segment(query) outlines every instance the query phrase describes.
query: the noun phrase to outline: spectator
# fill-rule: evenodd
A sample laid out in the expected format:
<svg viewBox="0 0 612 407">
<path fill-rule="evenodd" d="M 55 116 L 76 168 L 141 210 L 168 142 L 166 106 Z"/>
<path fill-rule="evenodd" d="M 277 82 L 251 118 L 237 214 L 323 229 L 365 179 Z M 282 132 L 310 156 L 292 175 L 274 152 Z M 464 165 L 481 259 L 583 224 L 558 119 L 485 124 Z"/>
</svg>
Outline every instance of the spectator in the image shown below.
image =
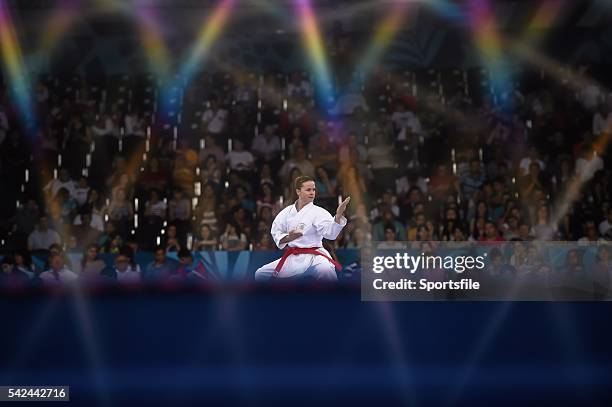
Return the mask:
<svg viewBox="0 0 612 407">
<path fill-rule="evenodd" d="M 52 286 L 71 285 L 78 281 L 79 277 L 77 274 L 67 268 L 65 263 L 64 256 L 60 253 L 54 253 L 50 255 L 48 262 L 49 264 L 49 269 L 40 274 L 40 278 L 45 286 Z"/>
<path fill-rule="evenodd" d="M 209 225 L 204 224 L 200 226 L 195 242 L 193 246 L 194 251 L 209 251 L 216 250 L 218 246 L 218 241 L 213 231 Z"/>
<path fill-rule="evenodd" d="M 221 235 L 220 240 L 223 250 L 230 251 L 236 251 L 245 250 L 247 247 L 247 240 L 246 235 L 242 232 L 240 228 L 236 223 L 232 222 L 228 222 L 225 229 L 224 233 Z"/>
<path fill-rule="evenodd" d="M 133 284 L 141 282 L 141 272 L 139 266 L 131 261 L 130 256 L 126 253 L 120 252 L 115 258 L 113 267 L 104 270 L 102 274 L 106 277 L 116 281 L 121 284 Z"/>
<path fill-rule="evenodd" d="M 15 267 L 14 259 L 9 256 L 4 256 L 0 262 L 0 289 L 7 289 L 12 290 L 19 289 L 23 288 L 29 284 L 30 280 L 28 274 Z"/>
<path fill-rule="evenodd" d="M 148 264 L 142 276 L 143 280 L 147 282 L 159 283 L 167 281 L 170 276 L 174 273 L 175 265 L 166 258 L 166 251 L 161 245 L 154 248 L 154 261 Z"/>
<path fill-rule="evenodd" d="M 89 244 L 83 254 L 82 259 L 78 264 L 74 271 L 78 275 L 80 280 L 89 283 L 96 283 L 100 281 L 101 273 L 106 266 L 104 262 L 99 258 L 98 249 L 95 244 Z"/>
<path fill-rule="evenodd" d="M 48 250 L 52 244 L 61 244 L 61 239 L 58 233 L 53 230 L 48 228 L 48 218 L 45 216 L 40 216 L 37 227 L 34 231 L 32 231 L 28 237 L 28 251 L 39 250 Z"/>
</svg>

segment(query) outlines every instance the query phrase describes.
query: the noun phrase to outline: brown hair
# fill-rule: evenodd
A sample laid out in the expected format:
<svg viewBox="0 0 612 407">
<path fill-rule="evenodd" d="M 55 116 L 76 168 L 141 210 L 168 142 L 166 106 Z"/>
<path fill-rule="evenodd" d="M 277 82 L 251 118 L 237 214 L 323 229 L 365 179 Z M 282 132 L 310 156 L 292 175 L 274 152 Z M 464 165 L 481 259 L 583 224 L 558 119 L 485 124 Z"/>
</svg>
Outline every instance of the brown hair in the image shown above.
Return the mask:
<svg viewBox="0 0 612 407">
<path fill-rule="evenodd" d="M 294 181 L 294 189 L 297 190 L 301 189 L 301 188 L 305 182 L 313 181 L 314 183 L 314 178 L 311 177 L 306 175 L 301 175 L 303 176 L 298 176 Z"/>
</svg>

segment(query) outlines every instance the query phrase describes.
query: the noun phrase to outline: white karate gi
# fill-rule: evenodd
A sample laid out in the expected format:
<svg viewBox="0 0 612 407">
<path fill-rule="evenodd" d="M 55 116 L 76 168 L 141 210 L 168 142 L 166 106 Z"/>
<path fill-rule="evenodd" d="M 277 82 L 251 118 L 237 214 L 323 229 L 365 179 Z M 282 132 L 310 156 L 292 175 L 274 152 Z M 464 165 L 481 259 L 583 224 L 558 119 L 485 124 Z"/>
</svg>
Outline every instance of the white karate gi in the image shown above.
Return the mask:
<svg viewBox="0 0 612 407">
<path fill-rule="evenodd" d="M 330 254 L 322 246 L 322 239 L 335 240 L 348 221 L 343 215 L 340 225 L 334 219 L 328 211 L 310 202 L 298 212 L 295 204 L 288 206 L 277 215 L 272 225 L 271 232 L 274 241 L 279 248 L 284 250 L 285 246 L 303 248 L 319 248 L 317 251 L 331 258 Z M 276 277 L 285 278 L 310 275 L 318 280 L 337 281 L 334 264 L 323 256 L 311 254 L 294 254 L 287 258 L 282 268 Z M 255 274 L 255 279 L 259 281 L 270 279 L 274 275 L 275 269 L 281 258 L 259 268 Z M 304 235 L 288 243 L 281 244 L 280 241 L 294 229 L 300 229 Z"/>
</svg>

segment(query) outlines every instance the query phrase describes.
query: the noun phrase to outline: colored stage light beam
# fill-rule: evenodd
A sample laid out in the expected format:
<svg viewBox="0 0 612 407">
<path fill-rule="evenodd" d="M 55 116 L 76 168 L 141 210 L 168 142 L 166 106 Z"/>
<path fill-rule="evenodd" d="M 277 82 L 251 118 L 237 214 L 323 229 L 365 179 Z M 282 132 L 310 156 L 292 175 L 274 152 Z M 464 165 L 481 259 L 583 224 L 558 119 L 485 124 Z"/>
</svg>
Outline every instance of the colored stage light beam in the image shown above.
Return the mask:
<svg viewBox="0 0 612 407">
<path fill-rule="evenodd" d="M 151 7 L 144 5 L 139 0 L 134 6 L 132 12 L 138 24 L 138 31 L 140 39 L 143 45 L 149 68 L 154 75 L 164 81 L 169 77 L 171 66 L 169 52 L 163 37 L 163 31 L 159 23 L 158 18 L 155 12 Z"/>
<path fill-rule="evenodd" d="M 481 56 L 483 63 L 490 72 L 493 89 L 497 95 L 505 94 L 510 88 L 510 77 L 501 48 L 502 41 L 488 0 L 470 0 L 468 7 L 468 12 L 472 33 L 474 37 L 475 44 Z"/>
<path fill-rule="evenodd" d="M 298 15 L 300 31 L 303 45 L 305 47 L 311 68 L 315 75 L 315 81 L 319 101 L 326 111 L 333 106 L 334 99 L 333 85 L 329 67 L 326 57 L 323 43 L 315 15 L 310 0 L 294 0 L 293 4 L 295 11 Z"/>
<path fill-rule="evenodd" d="M 0 54 L 2 57 L 2 63 L 8 75 L 8 79 L 11 93 L 14 98 L 19 112 L 25 124 L 34 131 L 36 127 L 35 117 L 31 97 L 32 90 L 30 85 L 29 74 L 23 60 L 21 48 L 14 27 L 7 1 L 0 0 Z"/>
<path fill-rule="evenodd" d="M 386 50 L 402 27 L 402 23 L 406 20 L 409 4 L 405 1 L 395 3 L 382 22 L 377 27 L 373 37 L 367 47 L 360 60 L 357 64 L 356 72 L 360 73 L 364 78 L 368 76 L 372 69 L 381 59 L 385 50 Z"/>
<path fill-rule="evenodd" d="M 559 15 L 566 3 L 566 0 L 544 0 L 540 5 L 534 14 L 534 15 L 526 29 L 527 33 L 534 30 L 540 30 L 548 28 L 552 25 Z"/>
<path fill-rule="evenodd" d="M 63 0 L 57 7 L 43 28 L 40 32 L 40 39 L 38 43 L 38 49 L 50 54 L 64 37 L 68 31 L 78 20 L 82 15 L 82 11 L 81 0 Z"/>
<path fill-rule="evenodd" d="M 179 72 L 179 77 L 183 77 L 187 84 L 197 71 L 208 55 L 214 43 L 218 38 L 223 28 L 225 27 L 236 2 L 236 0 L 220 0 L 210 16 L 206 21 L 199 33 L 198 38 L 191 51 L 186 61 L 182 66 Z"/>
<path fill-rule="evenodd" d="M 564 84 L 576 92 L 580 92 L 588 86 L 594 85 L 606 91 L 606 88 L 594 80 L 582 76 L 576 73 L 554 60 L 528 46 L 523 42 L 506 40 L 509 49 L 519 58 L 530 64 L 538 67 L 555 79 L 560 83 Z M 588 183 L 590 179 L 576 177 L 567 184 L 565 191 L 556 204 L 556 209 L 551 217 L 550 226 L 556 226 L 571 208 L 572 203 L 579 199 L 579 192 L 584 185 Z M 593 144 L 594 153 L 602 154 L 607 149 L 611 139 L 612 129 L 608 129 L 596 138 Z M 586 168 L 590 171 L 593 168 Z"/>
<path fill-rule="evenodd" d="M 469 22 L 469 18 L 461 9 L 457 4 L 451 3 L 445 0 L 419 0 L 425 5 L 434 11 L 439 15 L 447 20 L 452 22 L 463 23 Z"/>
<path fill-rule="evenodd" d="M 523 31 L 523 33 L 520 37 L 520 41 L 536 49 L 544 40 L 546 34 L 545 30 L 551 27 L 560 15 L 566 4 L 566 0 L 544 0 L 533 14 L 533 16 Z"/>
</svg>

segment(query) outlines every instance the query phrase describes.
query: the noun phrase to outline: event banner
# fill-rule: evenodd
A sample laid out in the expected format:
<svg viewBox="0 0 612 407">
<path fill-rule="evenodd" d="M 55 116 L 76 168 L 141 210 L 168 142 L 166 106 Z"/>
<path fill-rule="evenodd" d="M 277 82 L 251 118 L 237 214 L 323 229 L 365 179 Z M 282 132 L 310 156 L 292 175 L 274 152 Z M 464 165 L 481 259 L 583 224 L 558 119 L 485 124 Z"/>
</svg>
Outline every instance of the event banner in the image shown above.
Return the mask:
<svg viewBox="0 0 612 407">
<path fill-rule="evenodd" d="M 612 245 L 608 242 L 546 242 L 542 241 L 522 242 L 443 242 L 423 241 L 419 242 L 374 242 L 371 247 L 362 250 L 362 263 L 361 286 L 362 300 L 371 301 L 448 300 L 508 300 L 529 301 L 612 300 Z"/>
</svg>

